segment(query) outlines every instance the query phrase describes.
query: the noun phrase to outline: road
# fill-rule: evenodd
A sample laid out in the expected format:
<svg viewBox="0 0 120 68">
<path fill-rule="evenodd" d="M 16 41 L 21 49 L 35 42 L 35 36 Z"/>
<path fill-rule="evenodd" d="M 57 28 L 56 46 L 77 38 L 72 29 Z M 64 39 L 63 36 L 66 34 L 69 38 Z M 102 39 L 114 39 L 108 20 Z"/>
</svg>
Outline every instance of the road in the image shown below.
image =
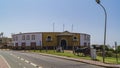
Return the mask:
<svg viewBox="0 0 120 68">
<path fill-rule="evenodd" d="M 97 66 L 84 63 L 72 61 L 58 58 L 51 57 L 39 55 L 39 54 L 32 53 L 28 53 L 19 51 L 4 51 L 0 50 L 0 55 L 3 56 L 8 63 L 11 68 L 104 68 L 102 67 Z"/>
</svg>

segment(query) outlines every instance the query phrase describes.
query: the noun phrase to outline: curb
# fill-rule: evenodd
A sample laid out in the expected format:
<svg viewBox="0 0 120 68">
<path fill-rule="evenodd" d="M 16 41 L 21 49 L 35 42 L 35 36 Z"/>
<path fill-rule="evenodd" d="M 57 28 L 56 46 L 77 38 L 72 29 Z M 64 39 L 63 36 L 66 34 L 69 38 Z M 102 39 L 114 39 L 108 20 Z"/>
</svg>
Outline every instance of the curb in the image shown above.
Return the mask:
<svg viewBox="0 0 120 68">
<path fill-rule="evenodd" d="M 79 62 L 85 63 L 98 66 L 109 68 L 120 68 L 120 65 L 116 65 L 112 64 L 113 65 L 109 64 L 106 64 L 101 62 L 89 60 L 81 59 L 72 58 L 63 56 L 60 56 L 48 54 L 42 53 L 37 53 L 44 56 L 48 56 L 58 58 L 69 60 Z M 33 51 L 32 53 L 34 53 Z"/>
</svg>

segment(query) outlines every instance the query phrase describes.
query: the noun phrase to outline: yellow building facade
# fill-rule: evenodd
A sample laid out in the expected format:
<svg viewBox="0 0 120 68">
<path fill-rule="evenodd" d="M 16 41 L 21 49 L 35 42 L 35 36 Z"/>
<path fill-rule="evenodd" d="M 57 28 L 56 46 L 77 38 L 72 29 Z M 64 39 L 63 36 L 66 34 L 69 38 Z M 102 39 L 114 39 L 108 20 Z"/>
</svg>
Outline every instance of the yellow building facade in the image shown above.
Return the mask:
<svg viewBox="0 0 120 68">
<path fill-rule="evenodd" d="M 71 33 L 66 31 L 64 32 L 59 33 L 61 32 L 46 32 L 42 34 L 42 38 L 43 46 L 60 46 L 65 48 L 66 49 L 70 47 L 71 48 L 73 46 L 80 46 L 80 34 L 78 33 Z"/>
</svg>

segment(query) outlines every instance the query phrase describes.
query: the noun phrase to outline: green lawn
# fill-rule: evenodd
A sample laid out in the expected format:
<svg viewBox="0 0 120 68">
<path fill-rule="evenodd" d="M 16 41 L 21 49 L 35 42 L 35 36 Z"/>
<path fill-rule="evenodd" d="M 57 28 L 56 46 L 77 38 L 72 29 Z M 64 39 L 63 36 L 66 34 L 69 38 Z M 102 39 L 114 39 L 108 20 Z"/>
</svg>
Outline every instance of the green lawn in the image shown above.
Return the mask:
<svg viewBox="0 0 120 68">
<path fill-rule="evenodd" d="M 81 55 L 79 56 L 75 55 L 72 53 L 65 51 L 63 52 L 65 53 L 59 52 L 57 52 L 53 50 L 48 50 L 46 53 L 46 50 L 41 50 L 43 51 L 37 50 L 28 50 L 32 52 L 42 53 L 51 54 L 61 56 L 63 56 L 75 58 L 79 58 L 84 59 L 91 60 L 91 57 L 87 56 L 86 57 Z M 110 57 L 106 57 L 105 60 L 106 63 L 119 64 L 120 64 L 120 58 L 118 59 L 118 63 L 116 62 L 116 58 Z M 97 60 L 101 62 L 103 61 L 101 60 L 103 60 L 101 56 L 97 56 Z"/>
<path fill-rule="evenodd" d="M 118 63 L 116 62 L 116 58 L 110 57 L 105 57 L 105 62 L 107 63 L 120 64 L 120 56 L 118 59 Z M 103 60 L 104 59 L 100 56 L 97 56 L 97 59 L 102 62 Z"/>
</svg>

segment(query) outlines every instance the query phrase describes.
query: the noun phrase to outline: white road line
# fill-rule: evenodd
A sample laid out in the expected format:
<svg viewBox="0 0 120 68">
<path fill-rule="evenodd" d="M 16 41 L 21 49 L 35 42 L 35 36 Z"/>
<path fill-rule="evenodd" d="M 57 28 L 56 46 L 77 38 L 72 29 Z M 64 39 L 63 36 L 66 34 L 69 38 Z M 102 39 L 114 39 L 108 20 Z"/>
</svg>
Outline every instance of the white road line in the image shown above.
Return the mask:
<svg viewBox="0 0 120 68">
<path fill-rule="evenodd" d="M 22 57 L 21 60 L 24 60 Z"/>
<path fill-rule="evenodd" d="M 43 68 L 35 64 L 30 62 L 30 61 L 24 59 L 11 53 L 10 55 L 14 56 L 23 61 L 30 64 L 35 67 L 39 68 Z M 25 68 L 27 67 L 22 67 Z M 21 65 L 20 63 L 19 65 Z"/>
<path fill-rule="evenodd" d="M 37 66 L 37 65 L 33 63 L 29 63 L 35 67 Z"/>
<path fill-rule="evenodd" d="M 5 59 L 1 54 L 0 56 L 5 62 L 8 66 L 10 68 L 11 68 L 7 61 Z"/>
<path fill-rule="evenodd" d="M 41 68 L 43 67 L 39 67 L 37 68 Z"/>
<path fill-rule="evenodd" d="M 16 57 L 19 59 L 21 57 Z"/>
<path fill-rule="evenodd" d="M 26 63 L 31 63 L 27 60 L 25 60 Z"/>
</svg>

